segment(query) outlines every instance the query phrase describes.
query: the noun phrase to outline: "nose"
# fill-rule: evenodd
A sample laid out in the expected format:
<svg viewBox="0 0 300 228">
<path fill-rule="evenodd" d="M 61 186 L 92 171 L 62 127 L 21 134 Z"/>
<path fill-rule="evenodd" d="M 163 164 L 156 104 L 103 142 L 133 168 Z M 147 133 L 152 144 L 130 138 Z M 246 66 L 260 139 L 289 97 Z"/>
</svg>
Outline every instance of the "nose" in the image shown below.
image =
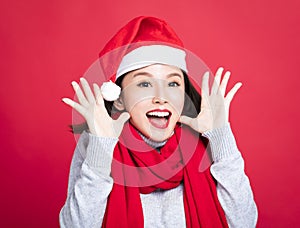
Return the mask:
<svg viewBox="0 0 300 228">
<path fill-rule="evenodd" d="M 163 104 L 167 103 L 167 100 L 163 98 L 158 96 L 154 96 L 153 99 L 153 103 L 156 104 Z"/>
<path fill-rule="evenodd" d="M 167 103 L 166 93 L 165 89 L 162 84 L 164 83 L 158 83 L 158 84 L 155 89 L 154 94 L 154 96 L 152 102 L 155 104 L 163 104 Z"/>
</svg>

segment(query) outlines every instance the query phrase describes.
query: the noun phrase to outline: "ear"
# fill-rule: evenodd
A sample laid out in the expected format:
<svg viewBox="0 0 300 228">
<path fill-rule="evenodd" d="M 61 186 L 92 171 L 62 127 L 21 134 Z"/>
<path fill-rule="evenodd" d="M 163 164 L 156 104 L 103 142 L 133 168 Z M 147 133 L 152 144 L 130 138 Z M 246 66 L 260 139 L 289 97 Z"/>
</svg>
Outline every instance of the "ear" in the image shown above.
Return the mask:
<svg viewBox="0 0 300 228">
<path fill-rule="evenodd" d="M 114 101 L 113 106 L 119 111 L 124 111 L 125 110 L 125 106 L 121 97 L 119 98 L 118 99 Z"/>
</svg>

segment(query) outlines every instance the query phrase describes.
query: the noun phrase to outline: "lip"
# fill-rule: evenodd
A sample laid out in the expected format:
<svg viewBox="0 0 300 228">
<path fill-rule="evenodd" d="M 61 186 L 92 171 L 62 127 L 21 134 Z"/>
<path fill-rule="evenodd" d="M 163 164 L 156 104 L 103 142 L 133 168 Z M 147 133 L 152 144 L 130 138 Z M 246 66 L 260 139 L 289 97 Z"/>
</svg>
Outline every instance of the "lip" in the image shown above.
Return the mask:
<svg viewBox="0 0 300 228">
<path fill-rule="evenodd" d="M 148 113 L 155 112 L 168 112 L 170 117 L 172 114 L 172 112 L 167 109 L 153 109 L 155 110 L 151 110 L 146 113 L 147 116 Z"/>
<path fill-rule="evenodd" d="M 172 117 L 172 112 L 167 109 L 155 109 L 148 111 L 146 114 L 147 117 L 151 125 L 159 129 L 166 129 L 168 126 L 170 121 L 171 115 Z M 159 118 L 164 118 L 167 120 L 165 123 L 160 124 L 155 121 L 153 121 L 149 115 L 149 113 L 151 113 L 152 112 L 158 112 L 156 113 L 163 115 Z M 165 112 L 166 113 L 168 113 L 168 115 L 166 119 L 164 116 Z M 158 118 L 160 117 L 156 117 Z"/>
</svg>

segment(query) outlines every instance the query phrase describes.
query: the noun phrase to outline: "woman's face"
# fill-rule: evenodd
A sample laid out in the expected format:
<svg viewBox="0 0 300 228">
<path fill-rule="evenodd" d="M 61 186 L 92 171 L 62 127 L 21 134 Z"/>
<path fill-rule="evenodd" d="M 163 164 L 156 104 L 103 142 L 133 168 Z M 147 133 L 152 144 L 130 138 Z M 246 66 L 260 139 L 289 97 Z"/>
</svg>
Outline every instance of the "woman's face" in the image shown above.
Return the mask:
<svg viewBox="0 0 300 228">
<path fill-rule="evenodd" d="M 184 77 L 182 72 L 179 68 L 172 66 L 160 64 L 155 64 L 131 72 L 126 75 L 122 82 L 122 94 L 118 104 L 120 109 L 124 109 L 129 112 L 131 117 L 130 121 L 143 135 L 155 141 L 162 141 L 168 139 L 171 135 L 178 120 L 182 112 L 184 104 L 185 87 L 184 82 Z"/>
</svg>

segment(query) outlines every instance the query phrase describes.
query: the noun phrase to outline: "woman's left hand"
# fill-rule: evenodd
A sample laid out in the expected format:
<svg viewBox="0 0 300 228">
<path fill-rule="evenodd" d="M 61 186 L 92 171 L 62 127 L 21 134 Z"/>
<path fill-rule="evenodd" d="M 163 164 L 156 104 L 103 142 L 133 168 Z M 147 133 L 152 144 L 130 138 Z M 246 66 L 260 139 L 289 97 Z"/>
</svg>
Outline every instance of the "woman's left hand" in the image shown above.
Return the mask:
<svg viewBox="0 0 300 228">
<path fill-rule="evenodd" d="M 224 126 L 229 120 L 229 110 L 230 104 L 233 98 L 238 90 L 242 85 L 240 82 L 236 83 L 230 91 L 225 95 L 226 89 L 230 75 L 229 71 L 225 72 L 224 76 L 222 80 L 221 79 L 224 70 L 221 66 L 217 71 L 211 90 L 211 92 L 209 88 L 209 72 L 205 73 L 202 80 L 201 107 L 200 112 L 196 118 L 192 118 L 185 116 L 181 116 L 179 121 L 184 124 L 189 126 L 196 131 L 200 133 Z"/>
</svg>

